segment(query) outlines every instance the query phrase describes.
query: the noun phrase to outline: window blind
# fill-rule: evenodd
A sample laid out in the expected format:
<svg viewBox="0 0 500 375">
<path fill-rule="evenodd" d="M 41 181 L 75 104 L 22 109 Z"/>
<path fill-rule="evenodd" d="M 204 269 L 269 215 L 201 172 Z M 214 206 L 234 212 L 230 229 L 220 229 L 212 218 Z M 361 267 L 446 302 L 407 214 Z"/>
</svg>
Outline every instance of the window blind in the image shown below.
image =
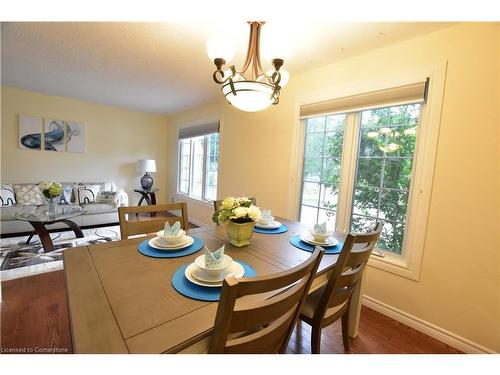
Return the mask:
<svg viewBox="0 0 500 375">
<path fill-rule="evenodd" d="M 300 109 L 300 116 L 301 118 L 327 114 L 355 112 L 374 108 L 378 108 L 395 105 L 400 105 L 414 103 L 425 103 L 427 95 L 427 90 L 429 78 L 425 81 L 401 86 L 388 89 L 374 91 L 357 95 L 350 96 L 304 105 Z"/>
<path fill-rule="evenodd" d="M 219 127 L 220 121 L 215 121 L 217 122 L 213 122 L 205 124 L 189 127 L 179 129 L 179 139 L 183 139 L 196 137 L 210 134 L 219 132 Z"/>
</svg>

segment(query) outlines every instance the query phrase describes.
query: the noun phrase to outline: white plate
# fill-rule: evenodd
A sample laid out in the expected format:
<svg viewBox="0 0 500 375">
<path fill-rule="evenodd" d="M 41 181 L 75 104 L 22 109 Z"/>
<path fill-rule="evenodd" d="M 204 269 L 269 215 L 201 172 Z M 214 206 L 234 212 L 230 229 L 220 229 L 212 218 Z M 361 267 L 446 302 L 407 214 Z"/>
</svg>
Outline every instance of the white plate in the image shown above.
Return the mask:
<svg viewBox="0 0 500 375">
<path fill-rule="evenodd" d="M 337 245 L 338 244 L 338 240 L 332 237 L 326 238 L 328 239 L 324 242 L 315 241 L 312 235 L 307 234 L 300 235 L 300 239 L 305 242 L 312 245 L 324 246 L 328 246 L 328 247 Z"/>
<path fill-rule="evenodd" d="M 258 221 L 255 225 L 256 227 L 264 229 L 274 229 L 278 228 L 283 224 L 277 221 L 274 221 L 267 225 L 259 224 Z"/>
<path fill-rule="evenodd" d="M 194 239 L 190 236 L 186 236 L 186 240 L 182 243 L 178 245 L 174 246 L 168 246 L 160 244 L 157 243 L 157 237 L 156 237 L 152 239 L 148 242 L 149 246 L 159 250 L 164 250 L 168 251 L 177 250 L 184 248 L 193 244 L 194 243 Z"/>
<path fill-rule="evenodd" d="M 189 281 L 193 283 L 201 286 L 212 287 L 222 287 L 222 280 L 218 281 L 204 281 L 197 279 L 194 275 L 198 267 L 193 262 L 185 269 L 185 276 Z M 244 275 L 244 269 L 242 265 L 237 262 L 233 262 L 228 273 L 233 273 L 235 277 L 239 278 Z"/>
</svg>

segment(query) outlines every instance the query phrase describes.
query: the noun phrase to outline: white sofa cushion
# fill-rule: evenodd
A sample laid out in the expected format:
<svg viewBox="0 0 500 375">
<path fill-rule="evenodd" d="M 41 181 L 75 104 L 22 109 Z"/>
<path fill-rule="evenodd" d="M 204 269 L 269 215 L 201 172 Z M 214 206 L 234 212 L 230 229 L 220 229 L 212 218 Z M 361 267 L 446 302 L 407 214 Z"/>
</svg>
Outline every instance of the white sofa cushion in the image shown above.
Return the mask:
<svg viewBox="0 0 500 375">
<path fill-rule="evenodd" d="M 100 203 L 95 203 L 91 204 L 86 204 L 82 205 L 82 208 L 86 211 L 84 215 L 90 215 L 106 213 L 117 212 L 117 208 L 112 204 Z"/>
<path fill-rule="evenodd" d="M 0 185 L 0 202 L 2 207 L 6 207 L 15 205 L 17 202 L 15 196 L 14 187 L 11 185 Z"/>
<path fill-rule="evenodd" d="M 101 185 L 80 185 L 74 188 L 75 202 L 80 205 L 84 204 L 95 203 L 99 192 L 101 189 Z"/>
<path fill-rule="evenodd" d="M 21 205 L 40 205 L 44 204 L 45 200 L 39 187 L 38 184 L 13 184 L 16 196 L 17 203 Z"/>
<path fill-rule="evenodd" d="M 97 203 L 103 203 L 115 205 L 117 200 L 118 192 L 109 191 L 105 190 L 106 191 L 101 191 L 98 193 L 97 200 L 96 198 Z"/>
<path fill-rule="evenodd" d="M 3 221 L 11 221 L 16 220 L 14 216 L 14 213 L 20 210 L 22 208 L 18 206 L 9 206 L 7 207 L 2 207 L 0 210 L 0 220 Z"/>
</svg>

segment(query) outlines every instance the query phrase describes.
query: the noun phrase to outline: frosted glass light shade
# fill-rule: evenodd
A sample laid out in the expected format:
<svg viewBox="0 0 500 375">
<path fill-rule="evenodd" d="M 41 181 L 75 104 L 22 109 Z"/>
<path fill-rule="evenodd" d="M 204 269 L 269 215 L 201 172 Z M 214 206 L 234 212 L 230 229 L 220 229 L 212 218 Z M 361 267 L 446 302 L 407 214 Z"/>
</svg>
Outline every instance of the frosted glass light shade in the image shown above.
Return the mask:
<svg viewBox="0 0 500 375">
<path fill-rule="evenodd" d="M 155 160 L 150 160 L 138 159 L 136 167 L 136 171 L 141 173 L 152 172 L 156 172 L 156 165 Z"/>
<path fill-rule="evenodd" d="M 220 37 L 216 37 L 211 39 L 207 41 L 206 47 L 208 56 L 212 61 L 217 58 L 221 58 L 225 60 L 227 65 L 234 57 L 235 51 L 233 44 L 229 41 Z"/>
<path fill-rule="evenodd" d="M 226 98 L 232 105 L 241 110 L 249 112 L 254 112 L 262 110 L 270 106 L 274 101 L 273 95 L 274 89 L 269 85 L 261 82 L 245 81 L 234 82 L 234 84 L 236 95 L 234 95 L 229 84 L 227 84 L 222 87 L 222 91 Z"/>
</svg>

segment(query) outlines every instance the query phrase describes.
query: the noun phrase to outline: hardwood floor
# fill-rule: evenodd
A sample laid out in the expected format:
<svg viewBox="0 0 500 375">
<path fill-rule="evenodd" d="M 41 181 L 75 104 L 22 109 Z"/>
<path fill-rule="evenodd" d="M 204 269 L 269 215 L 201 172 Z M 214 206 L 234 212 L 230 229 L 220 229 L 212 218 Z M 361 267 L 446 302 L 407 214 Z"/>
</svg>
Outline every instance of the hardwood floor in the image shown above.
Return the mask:
<svg viewBox="0 0 500 375">
<path fill-rule="evenodd" d="M 46 352 L 51 349 L 56 349 L 54 353 L 72 353 L 72 349 L 63 270 L 21 279 L 13 280 L 2 283 L 3 302 L 1 306 L 1 336 L 0 347 L 3 353 L 8 353 L 17 348 L 26 353 Z M 394 320 L 363 306 L 361 316 L 360 333 L 357 339 L 351 341 L 351 353 L 401 354 L 406 353 L 424 354 L 445 353 L 462 353 L 445 344 Z M 322 330 L 321 353 L 344 353 L 341 334 L 340 320 Z M 287 353 L 310 353 L 310 327 L 304 323 L 299 323 L 290 340 Z"/>
<path fill-rule="evenodd" d="M 59 349 L 55 352 L 72 353 L 72 344 L 70 334 L 69 319 L 66 299 L 64 275 L 62 271 L 58 271 L 9 281 L 2 283 L 2 291 L 3 301 L 1 305 L 1 340 L 0 345 L 2 352 L 6 353 L 10 349 L 27 350 L 26 353 L 44 352 L 53 348 Z"/>
</svg>

